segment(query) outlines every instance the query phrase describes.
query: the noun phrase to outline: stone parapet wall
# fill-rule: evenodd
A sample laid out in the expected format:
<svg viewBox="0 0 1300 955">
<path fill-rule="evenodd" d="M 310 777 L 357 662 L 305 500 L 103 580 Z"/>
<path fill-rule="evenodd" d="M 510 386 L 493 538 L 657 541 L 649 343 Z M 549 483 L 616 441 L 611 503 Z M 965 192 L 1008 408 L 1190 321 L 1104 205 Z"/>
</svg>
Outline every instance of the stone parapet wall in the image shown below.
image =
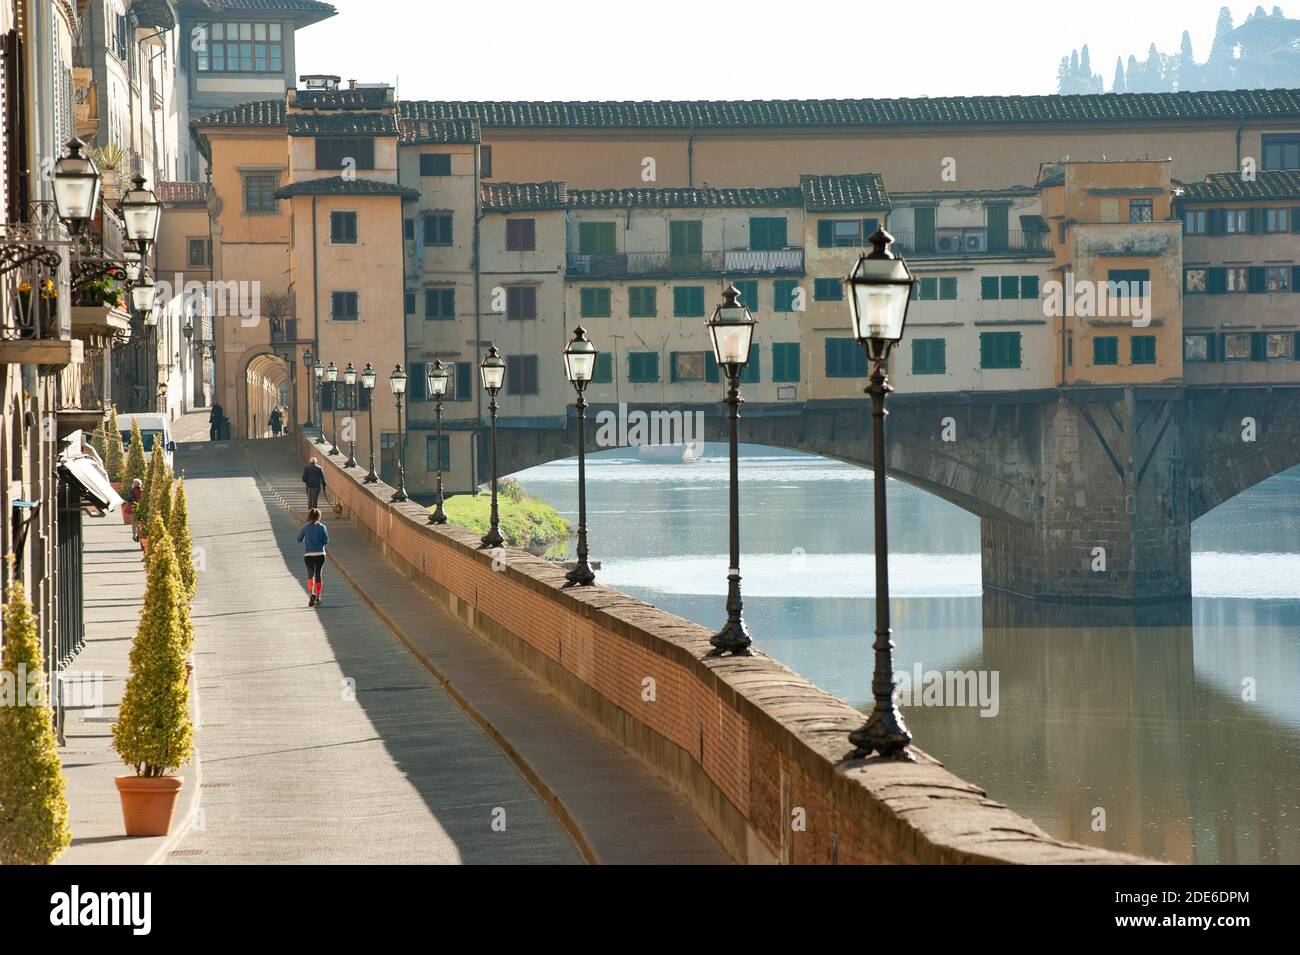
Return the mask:
<svg viewBox="0 0 1300 955">
<path fill-rule="evenodd" d="M 316 456 L 326 470 L 330 497 L 389 561 L 475 632 L 513 658 L 558 696 L 677 786 L 732 857 L 745 863 L 1135 863 L 1143 859 L 1056 840 L 918 750 L 918 762 L 848 761 L 848 733 L 864 721 L 862 713 L 760 652 L 749 658 L 704 659 L 711 631 L 604 586 L 564 590 L 564 572 L 556 565 L 515 550 L 480 551 L 477 536 L 452 525 L 430 526 L 420 504 L 390 504 L 391 486 L 361 483 L 362 469 L 342 470 L 341 460 L 299 436 L 303 457 Z"/>
</svg>

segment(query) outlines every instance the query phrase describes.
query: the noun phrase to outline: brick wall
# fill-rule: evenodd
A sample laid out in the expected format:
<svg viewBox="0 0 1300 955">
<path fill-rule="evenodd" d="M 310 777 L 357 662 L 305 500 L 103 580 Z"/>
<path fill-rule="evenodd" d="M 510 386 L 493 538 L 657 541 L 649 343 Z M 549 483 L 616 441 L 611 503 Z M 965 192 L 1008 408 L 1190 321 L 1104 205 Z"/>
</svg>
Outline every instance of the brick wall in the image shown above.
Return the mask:
<svg viewBox="0 0 1300 955">
<path fill-rule="evenodd" d="M 820 690 L 761 651 L 748 658 L 705 659 L 710 631 L 606 587 L 565 589 L 562 569 L 519 551 L 481 552 L 477 536 L 451 525 L 432 527 L 418 503 L 389 504 L 390 486 L 365 485 L 301 436 L 303 457 L 316 456 L 327 470 L 331 497 L 388 559 L 480 636 L 493 642 L 594 723 L 672 782 L 687 797 L 725 848 L 739 861 L 754 863 L 1126 863 L 1144 860 L 1053 839 L 923 753 L 911 765 L 867 759 L 847 763 L 849 732 L 863 722 L 863 713 Z M 646 700 L 647 679 L 653 680 L 654 700 Z"/>
</svg>

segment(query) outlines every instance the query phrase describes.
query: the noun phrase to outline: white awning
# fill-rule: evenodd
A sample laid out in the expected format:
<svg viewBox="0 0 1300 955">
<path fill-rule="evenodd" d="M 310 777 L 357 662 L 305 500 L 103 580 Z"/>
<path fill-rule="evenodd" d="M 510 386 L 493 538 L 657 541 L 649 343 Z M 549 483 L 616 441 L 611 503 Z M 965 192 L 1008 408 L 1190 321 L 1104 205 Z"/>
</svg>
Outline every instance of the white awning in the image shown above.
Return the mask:
<svg viewBox="0 0 1300 955">
<path fill-rule="evenodd" d="M 111 512 L 125 502 L 113 488 L 107 472 L 95 458 L 87 455 L 62 456 L 60 458 L 60 469 L 81 486 L 85 495 L 104 511 Z"/>
</svg>

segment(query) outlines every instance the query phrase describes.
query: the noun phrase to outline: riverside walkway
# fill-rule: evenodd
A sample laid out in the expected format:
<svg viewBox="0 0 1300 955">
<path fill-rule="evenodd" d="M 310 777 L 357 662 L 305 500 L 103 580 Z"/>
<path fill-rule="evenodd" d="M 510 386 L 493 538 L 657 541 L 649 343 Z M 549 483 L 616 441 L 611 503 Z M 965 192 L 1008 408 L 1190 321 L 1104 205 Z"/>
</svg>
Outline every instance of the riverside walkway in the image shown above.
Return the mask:
<svg viewBox="0 0 1300 955">
<path fill-rule="evenodd" d="M 201 796 L 196 825 L 173 845 L 166 861 L 178 863 L 718 863 L 730 861 L 683 797 L 464 627 L 404 578 L 347 523 L 325 515 L 331 537 L 322 608 L 308 609 L 300 545 L 295 540 L 306 507 L 300 465 L 289 439 L 182 444 L 175 465 L 185 473 L 195 543 L 202 566 L 194 609 Z"/>
</svg>

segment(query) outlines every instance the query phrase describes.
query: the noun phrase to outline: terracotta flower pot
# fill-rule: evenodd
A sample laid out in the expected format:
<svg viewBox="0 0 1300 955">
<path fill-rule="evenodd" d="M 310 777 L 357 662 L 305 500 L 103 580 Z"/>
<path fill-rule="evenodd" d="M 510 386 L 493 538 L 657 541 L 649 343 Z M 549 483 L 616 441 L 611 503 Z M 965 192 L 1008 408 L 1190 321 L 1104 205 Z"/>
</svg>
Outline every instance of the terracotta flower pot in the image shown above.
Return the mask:
<svg viewBox="0 0 1300 955">
<path fill-rule="evenodd" d="M 193 663 L 189 660 L 185 661 L 186 674 L 187 682 L 192 675 L 193 671 Z"/>
<path fill-rule="evenodd" d="M 115 776 L 121 802 L 126 836 L 164 836 L 168 834 L 176 802 L 184 781 L 177 776 L 143 777 L 132 775 Z"/>
<path fill-rule="evenodd" d="M 142 534 L 139 539 L 139 540 L 143 554 L 147 556 L 148 550 L 148 538 Z"/>
</svg>

